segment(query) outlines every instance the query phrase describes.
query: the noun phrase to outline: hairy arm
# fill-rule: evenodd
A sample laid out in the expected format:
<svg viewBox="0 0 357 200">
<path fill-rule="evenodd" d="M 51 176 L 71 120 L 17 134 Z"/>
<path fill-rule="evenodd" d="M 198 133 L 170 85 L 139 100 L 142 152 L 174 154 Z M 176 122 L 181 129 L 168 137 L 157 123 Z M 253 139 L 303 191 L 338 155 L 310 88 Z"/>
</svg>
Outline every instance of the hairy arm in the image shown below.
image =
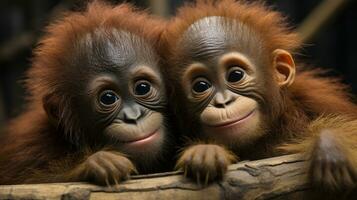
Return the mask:
<svg viewBox="0 0 357 200">
<path fill-rule="evenodd" d="M 319 118 L 312 122 L 309 126 L 307 132 L 303 137 L 296 140 L 293 143 L 285 145 L 281 148 L 286 151 L 292 153 L 298 152 L 303 153 L 310 158 L 310 178 L 313 184 L 320 186 L 329 190 L 338 190 L 342 188 L 353 188 L 357 186 L 357 120 L 350 117 L 342 116 L 327 115 Z"/>
</svg>

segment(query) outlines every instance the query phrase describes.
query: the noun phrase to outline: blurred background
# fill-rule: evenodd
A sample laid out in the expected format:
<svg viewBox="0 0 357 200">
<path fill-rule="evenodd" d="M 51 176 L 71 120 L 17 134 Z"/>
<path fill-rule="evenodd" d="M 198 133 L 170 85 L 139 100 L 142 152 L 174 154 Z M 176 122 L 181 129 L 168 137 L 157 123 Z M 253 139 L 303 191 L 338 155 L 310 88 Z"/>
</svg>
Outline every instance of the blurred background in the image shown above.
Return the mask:
<svg viewBox="0 0 357 200">
<path fill-rule="evenodd" d="M 306 45 L 302 51 L 299 59 L 310 65 L 330 69 L 330 75 L 342 77 L 344 82 L 350 85 L 352 93 L 357 94 L 357 66 L 356 62 L 357 54 L 357 0 L 266 0 L 267 4 L 272 5 L 274 9 L 281 11 L 287 16 L 290 23 L 294 27 L 300 32 Z M 85 0 L 0 0 L 0 129 L 11 118 L 15 116 L 21 112 L 24 106 L 24 92 L 21 81 L 24 77 L 24 73 L 30 66 L 31 52 L 42 33 L 43 28 L 50 22 L 55 19 L 58 14 L 64 11 L 71 10 L 80 10 L 85 4 Z M 154 14 L 166 17 L 168 18 L 175 14 L 176 8 L 190 0 L 125 0 L 135 4 L 140 7 L 149 9 Z M 111 1 L 115 3 L 119 3 L 122 1 Z"/>
</svg>

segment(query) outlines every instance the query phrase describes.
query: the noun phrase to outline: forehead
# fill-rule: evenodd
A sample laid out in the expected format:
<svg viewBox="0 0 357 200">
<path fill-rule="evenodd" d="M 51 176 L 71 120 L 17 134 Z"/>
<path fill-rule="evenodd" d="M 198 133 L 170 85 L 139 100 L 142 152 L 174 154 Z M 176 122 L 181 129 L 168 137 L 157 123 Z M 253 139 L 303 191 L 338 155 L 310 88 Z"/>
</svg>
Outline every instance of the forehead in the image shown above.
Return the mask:
<svg viewBox="0 0 357 200">
<path fill-rule="evenodd" d="M 262 45 L 261 46 L 261 41 L 257 34 L 247 26 L 241 22 L 234 19 L 218 16 L 210 16 L 198 20 L 189 26 L 179 41 L 177 45 L 184 54 L 186 56 L 190 59 L 197 61 L 204 61 L 217 58 L 216 57 L 228 52 L 236 51 L 241 52 L 249 56 L 253 56 L 260 53 Z"/>
<path fill-rule="evenodd" d="M 129 71 L 127 69 L 137 65 L 148 65 L 154 68 L 157 61 L 157 57 L 152 46 L 143 38 L 129 32 L 112 29 L 110 30 L 99 29 L 87 34 L 78 42 L 77 48 L 81 55 L 77 57 L 82 58 L 81 62 L 86 62 L 87 66 L 95 70 L 125 71 Z"/>
</svg>

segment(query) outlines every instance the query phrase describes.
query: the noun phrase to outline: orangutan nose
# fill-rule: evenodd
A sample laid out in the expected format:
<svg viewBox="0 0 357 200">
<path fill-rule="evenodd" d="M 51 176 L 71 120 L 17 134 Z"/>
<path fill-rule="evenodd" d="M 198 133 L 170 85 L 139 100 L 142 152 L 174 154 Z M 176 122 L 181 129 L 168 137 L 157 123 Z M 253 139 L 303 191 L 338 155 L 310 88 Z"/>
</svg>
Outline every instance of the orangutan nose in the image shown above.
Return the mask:
<svg viewBox="0 0 357 200">
<path fill-rule="evenodd" d="M 213 105 L 217 108 L 224 108 L 229 105 L 233 102 L 234 102 L 236 98 L 233 94 L 225 92 L 226 93 L 218 92 L 215 96 L 213 101 Z"/>
</svg>

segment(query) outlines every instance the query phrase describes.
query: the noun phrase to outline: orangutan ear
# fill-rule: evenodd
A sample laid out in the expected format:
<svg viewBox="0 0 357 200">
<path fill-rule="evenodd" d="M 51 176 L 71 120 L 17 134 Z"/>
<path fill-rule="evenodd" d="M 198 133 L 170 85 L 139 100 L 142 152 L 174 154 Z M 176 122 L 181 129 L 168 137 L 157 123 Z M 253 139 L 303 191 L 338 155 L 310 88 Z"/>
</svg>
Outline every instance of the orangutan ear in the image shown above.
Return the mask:
<svg viewBox="0 0 357 200">
<path fill-rule="evenodd" d="M 273 52 L 273 66 L 275 70 L 276 74 L 276 79 L 279 85 L 280 86 L 285 87 L 289 86 L 294 82 L 296 70 L 294 61 L 291 54 L 290 53 L 286 51 L 281 49 L 278 49 Z"/>
<path fill-rule="evenodd" d="M 49 119 L 50 123 L 56 126 L 58 125 L 60 116 L 59 112 L 59 108 L 58 106 L 60 102 L 59 103 L 59 99 L 56 95 L 52 94 L 48 94 L 44 96 L 42 100 L 43 106 L 44 109 Z"/>
</svg>

